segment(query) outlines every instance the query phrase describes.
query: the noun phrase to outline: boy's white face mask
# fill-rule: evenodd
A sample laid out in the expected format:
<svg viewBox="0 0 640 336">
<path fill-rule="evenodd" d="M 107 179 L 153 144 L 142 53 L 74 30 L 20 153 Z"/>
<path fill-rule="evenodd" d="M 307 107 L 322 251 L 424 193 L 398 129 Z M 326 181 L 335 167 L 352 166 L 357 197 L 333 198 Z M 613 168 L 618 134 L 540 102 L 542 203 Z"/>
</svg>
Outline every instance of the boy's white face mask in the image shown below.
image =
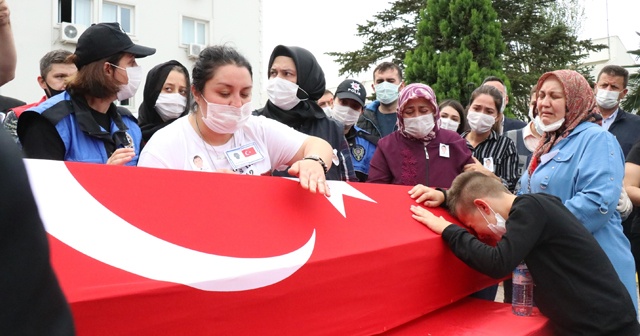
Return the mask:
<svg viewBox="0 0 640 336">
<path fill-rule="evenodd" d="M 477 209 L 481 214 L 487 223 L 489 228 L 494 234 L 500 238 L 506 233 L 506 221 L 501 215 L 494 211 L 491 207 L 487 205 L 492 212 L 494 213 L 494 217 L 496 222 L 496 224 L 494 224 L 490 223 L 484 213 L 480 209 L 476 207 Z"/>
</svg>

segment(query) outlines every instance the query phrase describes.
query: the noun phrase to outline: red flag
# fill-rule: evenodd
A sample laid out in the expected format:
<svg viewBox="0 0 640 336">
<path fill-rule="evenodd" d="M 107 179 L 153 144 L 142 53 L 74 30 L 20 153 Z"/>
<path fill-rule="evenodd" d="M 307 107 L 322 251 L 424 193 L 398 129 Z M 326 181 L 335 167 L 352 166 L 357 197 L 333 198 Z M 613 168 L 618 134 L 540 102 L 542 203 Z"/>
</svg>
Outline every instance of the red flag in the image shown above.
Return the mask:
<svg viewBox="0 0 640 336">
<path fill-rule="evenodd" d="M 256 154 L 256 151 L 254 147 L 250 147 L 248 148 L 243 150 L 242 152 L 245 157 L 249 157 Z"/>
</svg>

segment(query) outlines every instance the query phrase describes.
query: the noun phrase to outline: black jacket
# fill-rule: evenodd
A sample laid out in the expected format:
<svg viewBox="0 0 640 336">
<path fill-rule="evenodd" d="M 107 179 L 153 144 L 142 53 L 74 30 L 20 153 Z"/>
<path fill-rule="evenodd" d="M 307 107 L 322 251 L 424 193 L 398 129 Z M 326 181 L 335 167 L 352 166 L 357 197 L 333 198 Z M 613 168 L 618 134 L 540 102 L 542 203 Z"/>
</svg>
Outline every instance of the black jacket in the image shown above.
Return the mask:
<svg viewBox="0 0 640 336">
<path fill-rule="evenodd" d="M 509 274 L 523 259 L 527 265 L 535 283 L 534 300 L 542 313 L 550 319 L 557 335 L 638 335 L 640 330 L 633 301 L 608 258 L 594 237 L 557 197 L 545 194 L 528 194 L 516 197 L 506 222 L 506 233 L 495 247 L 484 244 L 466 230 L 456 225 L 451 225 L 444 230 L 442 236 L 456 256 L 473 268 L 495 278 L 501 278 Z"/>
<path fill-rule="evenodd" d="M 625 157 L 627 156 L 631 148 L 636 142 L 640 140 L 640 116 L 626 112 L 619 107 L 618 113 L 615 119 L 609 127 L 609 132 L 615 136 L 621 147 Z"/>
<path fill-rule="evenodd" d="M 0 208 L 0 335 L 74 335 L 74 327 L 71 312 L 59 285 L 49 260 L 49 249 L 47 237 L 32 193 L 21 155 L 15 144 L 5 132 L 0 132 Z"/>
</svg>

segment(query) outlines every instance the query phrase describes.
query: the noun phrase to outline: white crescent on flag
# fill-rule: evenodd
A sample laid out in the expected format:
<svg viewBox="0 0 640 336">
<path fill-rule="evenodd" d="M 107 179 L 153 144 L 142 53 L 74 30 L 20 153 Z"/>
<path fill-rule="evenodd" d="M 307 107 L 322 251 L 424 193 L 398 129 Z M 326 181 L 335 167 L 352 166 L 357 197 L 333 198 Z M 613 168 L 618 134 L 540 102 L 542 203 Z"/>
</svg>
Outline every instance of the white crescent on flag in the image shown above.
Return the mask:
<svg viewBox="0 0 640 336">
<path fill-rule="evenodd" d="M 315 229 L 307 242 L 299 249 L 283 255 L 264 258 L 238 258 L 205 253 L 174 244 L 144 232 L 107 209 L 79 184 L 62 161 L 24 159 L 39 211 L 47 232 L 64 243 L 90 257 L 117 268 L 151 279 L 182 284 L 202 290 L 224 292 L 249 290 L 269 286 L 285 279 L 293 274 L 309 260 L 315 245 Z"/>
</svg>

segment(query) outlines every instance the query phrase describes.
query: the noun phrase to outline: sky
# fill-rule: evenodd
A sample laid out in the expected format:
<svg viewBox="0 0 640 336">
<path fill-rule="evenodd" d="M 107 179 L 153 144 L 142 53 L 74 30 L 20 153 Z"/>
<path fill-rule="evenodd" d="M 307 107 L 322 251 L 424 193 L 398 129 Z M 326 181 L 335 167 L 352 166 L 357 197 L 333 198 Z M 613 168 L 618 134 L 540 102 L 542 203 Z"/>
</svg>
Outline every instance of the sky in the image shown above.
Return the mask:
<svg viewBox="0 0 640 336">
<path fill-rule="evenodd" d="M 390 0 L 324 0 L 317 2 L 311 2 L 296 0 L 263 0 L 263 48 L 264 66 L 268 66 L 268 59 L 274 47 L 280 44 L 303 47 L 314 54 L 325 73 L 328 88 L 336 87 L 344 77 L 338 77 L 339 64 L 335 63 L 333 58 L 323 53 L 334 51 L 345 52 L 359 49 L 364 41 L 355 35 L 357 31 L 357 24 L 363 24 L 377 13 L 391 7 Z M 611 36 L 618 35 L 628 50 L 640 49 L 640 37 L 635 32 L 640 32 L 640 0 L 582 0 L 585 11 L 585 15 L 579 38 L 591 38 L 595 39 L 607 36 L 607 11 L 608 13 L 608 29 Z M 359 75 L 357 79 L 366 80 L 372 77 L 371 70 Z"/>
</svg>

